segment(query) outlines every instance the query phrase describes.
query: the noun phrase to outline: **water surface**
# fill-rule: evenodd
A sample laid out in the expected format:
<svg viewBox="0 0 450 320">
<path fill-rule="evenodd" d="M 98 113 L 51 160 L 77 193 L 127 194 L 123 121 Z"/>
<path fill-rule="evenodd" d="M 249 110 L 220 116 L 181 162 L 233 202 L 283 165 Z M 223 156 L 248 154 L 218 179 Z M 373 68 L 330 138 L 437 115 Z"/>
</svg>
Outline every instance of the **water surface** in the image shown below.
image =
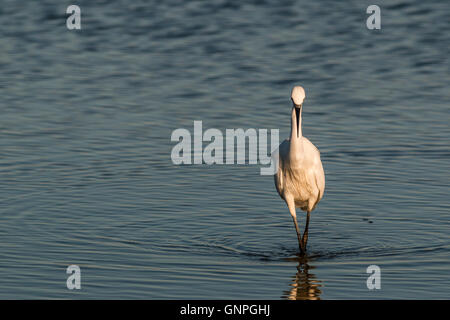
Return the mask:
<svg viewBox="0 0 450 320">
<path fill-rule="evenodd" d="M 371 31 L 365 27 L 367 1 L 336 2 L 284 1 L 81 1 L 82 31 L 70 31 L 65 28 L 66 4 L 59 1 L 22 2 L 5 0 L 0 8 L 0 298 L 259 299 L 335 299 L 450 298 L 449 137 L 449 4 L 441 1 L 378 1 L 382 14 L 382 30 Z M 289 212 L 275 190 L 272 177 L 261 176 L 257 165 L 175 166 L 171 160 L 171 132 L 179 127 L 193 131 L 193 120 L 203 120 L 203 128 L 278 128 L 282 139 L 288 137 L 290 122 L 290 89 L 300 83 L 308 92 L 303 111 L 303 133 L 320 149 L 326 176 L 325 196 L 311 217 L 307 259 L 296 259 L 297 241 Z M 70 292 L 66 287 L 66 268 L 73 263 L 82 269 L 82 290 Z M 373 263 L 381 267 L 382 290 L 368 291 L 366 268 Z"/>
</svg>

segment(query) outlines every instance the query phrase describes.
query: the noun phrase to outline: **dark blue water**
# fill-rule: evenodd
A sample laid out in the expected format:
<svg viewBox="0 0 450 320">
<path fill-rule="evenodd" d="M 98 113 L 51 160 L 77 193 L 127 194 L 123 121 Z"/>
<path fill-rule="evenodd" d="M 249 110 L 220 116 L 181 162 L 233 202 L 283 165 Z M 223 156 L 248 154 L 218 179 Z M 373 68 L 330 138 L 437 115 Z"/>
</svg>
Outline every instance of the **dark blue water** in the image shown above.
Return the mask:
<svg viewBox="0 0 450 320">
<path fill-rule="evenodd" d="M 0 8 L 0 298 L 54 298 L 247 299 L 312 298 L 333 299 L 450 298 L 449 101 L 449 4 L 444 1 L 272 1 L 80 1 L 82 31 L 66 29 L 66 7 L 73 3 L 57 1 L 2 1 Z M 303 132 L 320 150 L 326 177 L 326 193 L 311 218 L 307 259 L 296 259 L 297 241 L 289 210 L 276 193 L 272 177 L 260 175 L 258 165 L 174 165 L 171 160 L 171 133 L 178 128 L 193 130 L 193 120 L 202 120 L 204 129 L 213 128 L 279 128 L 281 140 L 288 136 L 290 128 L 290 89 L 295 85 L 305 86 L 307 97 L 303 112 Z M 72 264 L 80 265 L 82 290 L 72 292 L 66 288 L 66 267 Z M 382 30 L 366 29 L 366 7 L 373 3 L 381 7 Z M 381 290 L 368 290 L 366 268 L 373 263 L 381 268 Z M 301 227 L 305 217 L 299 213 Z"/>
</svg>

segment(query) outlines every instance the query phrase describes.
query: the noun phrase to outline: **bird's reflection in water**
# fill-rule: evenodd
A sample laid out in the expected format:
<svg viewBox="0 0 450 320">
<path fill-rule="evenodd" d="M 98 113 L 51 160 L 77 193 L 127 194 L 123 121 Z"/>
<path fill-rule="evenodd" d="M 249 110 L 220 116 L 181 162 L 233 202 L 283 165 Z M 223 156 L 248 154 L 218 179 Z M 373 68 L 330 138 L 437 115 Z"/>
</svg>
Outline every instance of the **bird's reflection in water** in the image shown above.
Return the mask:
<svg viewBox="0 0 450 320">
<path fill-rule="evenodd" d="M 307 257 L 296 258 L 298 262 L 296 275 L 293 277 L 290 290 L 285 291 L 282 297 L 289 300 L 319 300 L 322 292 L 320 289 L 322 285 L 320 280 L 318 280 L 314 274 L 309 272 L 315 268 L 315 267 L 308 264 Z"/>
</svg>

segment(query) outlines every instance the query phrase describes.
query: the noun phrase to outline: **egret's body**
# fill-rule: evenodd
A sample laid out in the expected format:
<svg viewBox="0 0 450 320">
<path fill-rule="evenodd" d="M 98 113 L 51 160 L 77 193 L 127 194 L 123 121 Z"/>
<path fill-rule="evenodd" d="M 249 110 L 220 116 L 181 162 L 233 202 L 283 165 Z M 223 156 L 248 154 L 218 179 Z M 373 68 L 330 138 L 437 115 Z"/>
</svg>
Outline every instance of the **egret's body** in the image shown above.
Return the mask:
<svg viewBox="0 0 450 320">
<path fill-rule="evenodd" d="M 302 87 L 297 86 L 293 89 L 291 97 L 294 105 L 292 109 L 291 120 L 291 132 L 290 139 L 285 140 L 279 147 L 278 158 L 278 170 L 274 176 L 276 189 L 281 197 L 286 203 L 293 219 L 297 234 L 301 254 L 305 254 L 308 235 L 308 230 L 310 215 L 323 196 L 325 187 L 325 177 L 318 149 L 306 138 L 302 136 L 301 121 L 302 106 L 305 96 L 304 91 Z M 305 230 L 302 238 L 298 226 L 296 212 L 296 208 L 300 208 L 307 212 Z"/>
</svg>

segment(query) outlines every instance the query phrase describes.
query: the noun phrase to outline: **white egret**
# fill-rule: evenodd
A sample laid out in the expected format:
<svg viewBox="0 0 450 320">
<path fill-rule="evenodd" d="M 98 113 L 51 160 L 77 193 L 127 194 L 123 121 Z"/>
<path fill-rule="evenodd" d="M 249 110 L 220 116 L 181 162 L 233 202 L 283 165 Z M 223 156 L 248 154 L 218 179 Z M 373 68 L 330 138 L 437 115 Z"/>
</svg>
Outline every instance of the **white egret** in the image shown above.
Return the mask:
<svg viewBox="0 0 450 320">
<path fill-rule="evenodd" d="M 293 105 L 291 112 L 291 130 L 290 139 L 285 140 L 279 145 L 278 160 L 278 169 L 274 177 L 276 188 L 281 198 L 285 200 L 295 225 L 301 255 L 305 255 L 308 236 L 308 230 L 310 215 L 323 196 L 325 187 L 325 176 L 320 157 L 320 152 L 307 138 L 302 135 L 301 121 L 302 107 L 305 96 L 305 90 L 300 86 L 295 86 L 292 91 L 291 98 Z M 299 230 L 296 213 L 296 208 L 300 208 L 307 212 L 305 228 L 302 238 Z"/>
</svg>

